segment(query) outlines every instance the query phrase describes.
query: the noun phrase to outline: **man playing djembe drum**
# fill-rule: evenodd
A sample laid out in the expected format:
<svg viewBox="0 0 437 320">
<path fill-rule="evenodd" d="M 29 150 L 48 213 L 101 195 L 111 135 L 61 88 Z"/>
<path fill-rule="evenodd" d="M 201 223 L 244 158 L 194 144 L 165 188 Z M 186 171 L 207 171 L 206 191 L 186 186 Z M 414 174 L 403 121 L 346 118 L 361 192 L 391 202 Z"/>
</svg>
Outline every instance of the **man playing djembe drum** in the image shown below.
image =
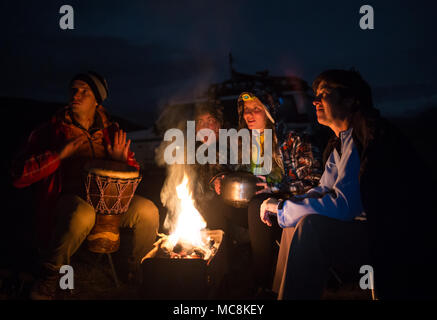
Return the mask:
<svg viewBox="0 0 437 320">
<path fill-rule="evenodd" d="M 58 285 L 59 269 L 61 265 L 70 264 L 70 258 L 81 245 L 94 226 L 96 215 L 94 208 L 82 197 L 84 189 L 83 174 L 84 167 L 90 159 L 107 159 L 124 163 L 139 170 L 139 166 L 129 148 L 130 140 L 126 141 L 126 133 L 119 129 L 118 124 L 110 121 L 106 112 L 101 103 L 106 99 L 108 92 L 106 80 L 94 72 L 75 75 L 70 83 L 69 105 L 57 112 L 49 122 L 32 132 L 22 153 L 15 161 L 12 174 L 14 186 L 20 188 L 35 184 L 37 204 L 36 225 L 36 233 L 40 248 L 42 248 L 43 270 L 41 277 L 36 283 L 31 293 L 32 299 L 49 299 L 54 297 Z M 134 228 L 132 257 L 131 262 L 132 266 L 138 266 L 140 258 L 152 248 L 159 225 L 158 209 L 150 200 L 137 196 L 133 196 L 128 211 L 121 217 L 120 226 Z"/>
</svg>

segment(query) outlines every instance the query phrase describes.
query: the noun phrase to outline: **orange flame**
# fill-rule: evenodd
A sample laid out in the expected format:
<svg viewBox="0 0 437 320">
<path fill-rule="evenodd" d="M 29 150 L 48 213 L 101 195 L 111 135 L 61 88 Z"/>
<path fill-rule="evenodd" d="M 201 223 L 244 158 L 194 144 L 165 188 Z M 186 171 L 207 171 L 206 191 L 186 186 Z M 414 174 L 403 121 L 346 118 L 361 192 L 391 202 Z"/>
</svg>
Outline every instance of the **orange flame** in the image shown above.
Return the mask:
<svg viewBox="0 0 437 320">
<path fill-rule="evenodd" d="M 174 246 L 179 242 L 192 245 L 193 246 L 202 246 L 206 243 L 202 240 L 201 232 L 206 226 L 206 222 L 196 208 L 195 208 L 193 199 L 188 187 L 188 178 L 185 174 L 181 184 L 176 187 L 177 196 L 180 201 L 180 211 L 177 220 L 175 229 L 169 237 L 169 241 L 172 246 Z"/>
</svg>

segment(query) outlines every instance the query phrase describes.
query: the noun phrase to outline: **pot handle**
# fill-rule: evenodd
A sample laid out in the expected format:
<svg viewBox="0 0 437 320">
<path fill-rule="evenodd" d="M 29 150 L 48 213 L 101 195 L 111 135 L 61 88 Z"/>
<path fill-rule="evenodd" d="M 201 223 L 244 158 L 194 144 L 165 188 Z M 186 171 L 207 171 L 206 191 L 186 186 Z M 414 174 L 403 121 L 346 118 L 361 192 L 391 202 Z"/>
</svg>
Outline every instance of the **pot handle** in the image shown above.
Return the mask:
<svg viewBox="0 0 437 320">
<path fill-rule="evenodd" d="M 214 181 L 220 176 L 225 175 L 229 172 L 220 172 L 218 173 L 211 178 L 208 184 L 210 189 L 213 191 L 214 191 L 214 185 L 213 187 Z"/>
</svg>

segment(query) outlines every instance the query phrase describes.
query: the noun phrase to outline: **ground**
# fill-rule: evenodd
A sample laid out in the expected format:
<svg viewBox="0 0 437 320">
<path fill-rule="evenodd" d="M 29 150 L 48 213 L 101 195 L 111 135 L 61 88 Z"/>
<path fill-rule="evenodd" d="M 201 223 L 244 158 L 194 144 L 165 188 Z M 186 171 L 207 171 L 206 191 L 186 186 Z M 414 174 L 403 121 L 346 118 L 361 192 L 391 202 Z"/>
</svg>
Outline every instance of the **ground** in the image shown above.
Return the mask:
<svg viewBox="0 0 437 320">
<path fill-rule="evenodd" d="M 112 254 L 114 264 L 119 284 L 117 288 L 107 256 L 90 252 L 84 244 L 73 257 L 71 263 L 74 270 L 74 290 L 58 290 L 56 299 L 67 300 L 138 300 L 145 299 L 145 292 L 149 298 L 153 293 L 148 292 L 147 282 L 141 284 L 138 280 L 132 281 L 127 280 L 127 246 L 121 247 L 119 252 Z M 276 297 L 269 295 L 257 295 L 253 287 L 251 275 L 250 247 L 247 243 L 233 244 L 230 256 L 233 260 L 229 271 L 223 278 L 218 286 L 208 287 L 208 294 L 205 299 L 232 300 L 272 299 Z M 27 300 L 29 291 L 34 280 L 33 274 L 24 272 L 16 273 L 5 270 L 0 274 L 1 280 L 0 286 L 1 290 L 0 300 Z M 371 296 L 369 291 L 364 291 L 358 288 L 358 282 L 345 282 L 341 287 L 333 276 L 329 282 L 323 298 L 329 300 L 370 300 Z M 184 299 L 184 296 L 176 297 L 171 295 L 171 299 Z M 124 232 L 124 239 L 129 238 L 129 232 Z"/>
</svg>

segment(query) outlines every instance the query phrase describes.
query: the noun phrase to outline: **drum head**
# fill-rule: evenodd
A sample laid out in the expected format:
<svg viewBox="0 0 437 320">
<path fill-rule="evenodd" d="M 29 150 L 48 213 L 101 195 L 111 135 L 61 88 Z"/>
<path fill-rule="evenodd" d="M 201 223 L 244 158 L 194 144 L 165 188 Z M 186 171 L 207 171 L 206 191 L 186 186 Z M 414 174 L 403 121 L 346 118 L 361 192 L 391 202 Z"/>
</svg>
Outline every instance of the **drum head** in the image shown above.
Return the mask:
<svg viewBox="0 0 437 320">
<path fill-rule="evenodd" d="M 95 174 L 101 176 L 122 179 L 131 179 L 139 177 L 139 171 L 134 167 L 128 165 L 124 163 L 117 161 L 102 159 L 95 159 L 90 161 L 86 164 L 84 168 L 86 172 Z"/>
</svg>

